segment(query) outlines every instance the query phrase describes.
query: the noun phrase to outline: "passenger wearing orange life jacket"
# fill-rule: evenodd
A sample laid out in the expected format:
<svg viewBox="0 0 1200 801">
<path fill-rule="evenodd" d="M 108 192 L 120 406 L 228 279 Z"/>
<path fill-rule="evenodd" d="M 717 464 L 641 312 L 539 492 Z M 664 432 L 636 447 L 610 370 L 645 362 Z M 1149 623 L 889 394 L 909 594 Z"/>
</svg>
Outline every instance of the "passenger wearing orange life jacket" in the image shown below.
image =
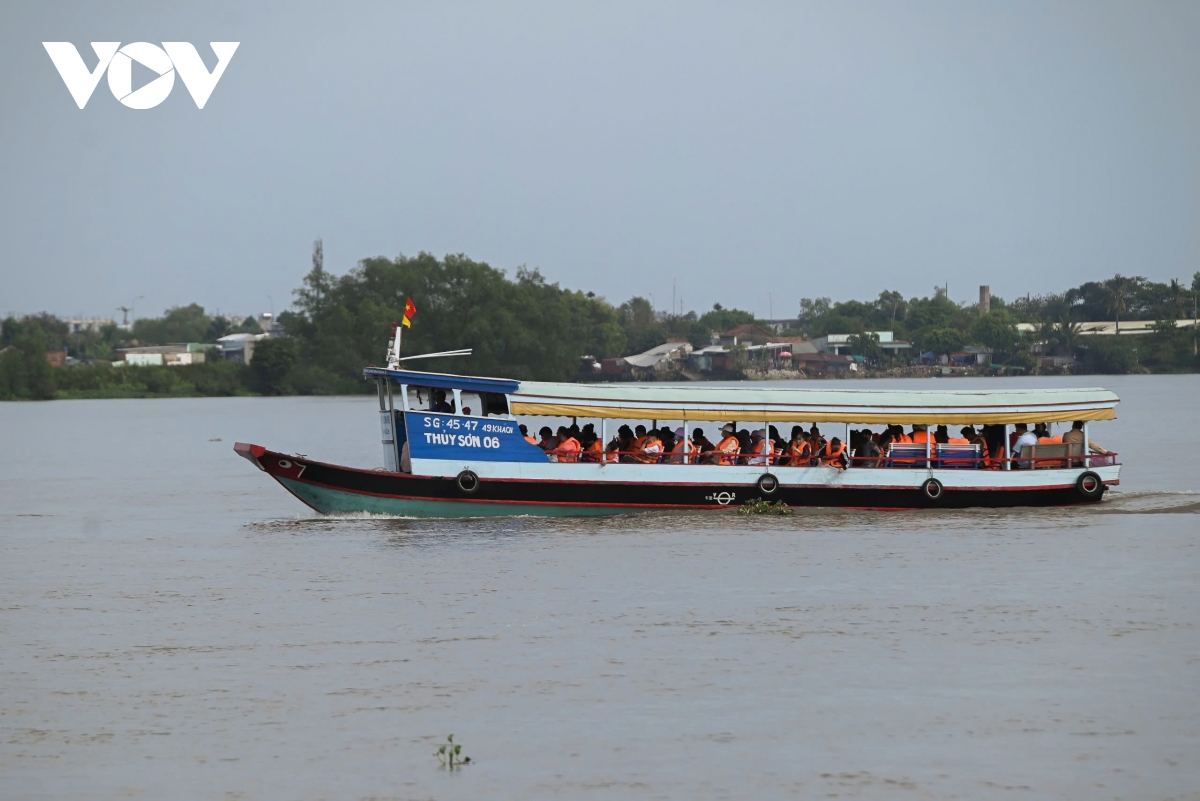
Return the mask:
<svg viewBox="0 0 1200 801">
<path fill-rule="evenodd" d="M 691 464 L 695 463 L 696 450 L 691 440 L 686 437 L 686 433 L 684 427 L 680 427 L 674 430 L 675 438 L 675 444 L 670 453 L 670 457 L 664 460 L 672 464 Z"/>
<path fill-rule="evenodd" d="M 785 453 L 786 464 L 793 467 L 808 466 L 812 455 L 812 450 L 801 426 L 794 426 L 791 433 L 791 440 L 788 444 Z"/>
<path fill-rule="evenodd" d="M 532 436 L 528 433 L 528 429 L 526 425 L 520 424 L 518 428 L 525 441 L 531 444 L 537 445 L 538 443 L 537 439 Z"/>
<path fill-rule="evenodd" d="M 1044 423 L 1040 423 L 1035 426 L 1035 433 L 1038 438 L 1038 444 L 1062 444 L 1062 436 L 1052 436 L 1050 431 L 1048 425 Z"/>
<path fill-rule="evenodd" d="M 928 430 L 926 425 L 917 424 L 913 426 L 912 433 L 909 438 L 912 444 L 924 444 L 930 441 Z"/>
<path fill-rule="evenodd" d="M 581 455 L 581 461 L 585 462 L 594 463 L 601 462 L 604 457 L 604 446 L 600 439 L 593 434 L 589 436 L 585 434 L 587 444 L 583 447 L 583 451 Z"/>
<path fill-rule="evenodd" d="M 635 456 L 638 462 L 646 464 L 652 464 L 657 463 L 663 452 L 663 446 L 662 442 L 655 433 L 649 432 L 643 438 L 637 454 Z"/>
<path fill-rule="evenodd" d="M 833 437 L 819 453 L 819 461 L 822 466 L 831 467 L 835 467 L 840 470 L 844 470 L 847 464 L 846 455 L 846 447 L 838 437 Z"/>
<path fill-rule="evenodd" d="M 582 449 L 581 443 L 571 433 L 565 426 L 560 426 L 558 430 L 558 445 L 554 452 L 559 458 L 559 462 L 578 463 Z"/>
<path fill-rule="evenodd" d="M 773 445 L 771 441 L 762 430 L 755 430 L 751 435 L 751 446 L 750 451 L 751 455 L 747 462 L 749 465 L 766 466 L 770 464 L 773 451 Z"/>
<path fill-rule="evenodd" d="M 740 449 L 739 443 L 735 434 L 735 430 L 733 424 L 726 424 L 721 430 L 723 437 L 721 441 L 715 446 L 714 452 L 717 456 L 717 464 L 724 465 L 733 465 L 737 463 L 737 459 Z"/>
</svg>

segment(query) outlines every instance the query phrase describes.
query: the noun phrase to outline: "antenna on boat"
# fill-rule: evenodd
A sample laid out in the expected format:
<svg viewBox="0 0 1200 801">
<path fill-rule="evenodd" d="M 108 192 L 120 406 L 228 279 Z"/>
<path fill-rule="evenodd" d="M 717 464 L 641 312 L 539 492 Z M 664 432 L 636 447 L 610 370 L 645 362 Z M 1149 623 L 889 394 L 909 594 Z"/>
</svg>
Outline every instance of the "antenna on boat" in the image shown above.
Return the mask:
<svg viewBox="0 0 1200 801">
<path fill-rule="evenodd" d="M 409 356 L 397 359 L 397 361 L 402 361 L 440 357 L 467 356 L 472 355 L 473 349 L 469 348 Z"/>
</svg>

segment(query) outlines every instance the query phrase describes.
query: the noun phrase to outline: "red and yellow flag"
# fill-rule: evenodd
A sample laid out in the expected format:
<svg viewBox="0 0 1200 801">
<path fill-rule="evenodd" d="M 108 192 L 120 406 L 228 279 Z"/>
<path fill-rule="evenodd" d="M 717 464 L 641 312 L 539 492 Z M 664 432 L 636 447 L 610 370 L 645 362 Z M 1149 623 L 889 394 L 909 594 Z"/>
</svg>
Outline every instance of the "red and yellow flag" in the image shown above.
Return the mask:
<svg viewBox="0 0 1200 801">
<path fill-rule="evenodd" d="M 411 327 L 411 319 L 416 313 L 417 309 L 411 298 L 406 298 L 405 308 L 403 313 L 402 324 L 406 327 Z"/>
</svg>

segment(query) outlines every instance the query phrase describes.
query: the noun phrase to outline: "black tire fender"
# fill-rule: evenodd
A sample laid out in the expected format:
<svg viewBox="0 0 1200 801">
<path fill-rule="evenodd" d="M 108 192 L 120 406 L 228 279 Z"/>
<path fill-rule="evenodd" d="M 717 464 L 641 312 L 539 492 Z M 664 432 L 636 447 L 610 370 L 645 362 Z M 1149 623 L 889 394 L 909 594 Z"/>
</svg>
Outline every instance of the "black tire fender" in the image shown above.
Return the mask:
<svg viewBox="0 0 1200 801">
<path fill-rule="evenodd" d="M 456 484 L 460 492 L 468 495 L 472 494 L 478 490 L 480 484 L 479 477 L 472 471 L 468 469 L 459 473 L 456 478 Z"/>
<path fill-rule="evenodd" d="M 760 493 L 765 496 L 772 495 L 779 489 L 780 483 L 778 477 L 770 473 L 766 473 L 759 477 L 756 483 L 757 488 Z"/>
<path fill-rule="evenodd" d="M 938 479 L 930 477 L 921 486 L 922 491 L 929 500 L 937 502 L 941 500 L 944 495 L 944 486 Z"/>
<path fill-rule="evenodd" d="M 1100 476 L 1096 473 L 1092 471 L 1086 471 L 1081 473 L 1076 482 L 1076 490 L 1083 499 L 1089 501 L 1098 500 L 1103 494 L 1105 490 L 1105 486 Z"/>
</svg>

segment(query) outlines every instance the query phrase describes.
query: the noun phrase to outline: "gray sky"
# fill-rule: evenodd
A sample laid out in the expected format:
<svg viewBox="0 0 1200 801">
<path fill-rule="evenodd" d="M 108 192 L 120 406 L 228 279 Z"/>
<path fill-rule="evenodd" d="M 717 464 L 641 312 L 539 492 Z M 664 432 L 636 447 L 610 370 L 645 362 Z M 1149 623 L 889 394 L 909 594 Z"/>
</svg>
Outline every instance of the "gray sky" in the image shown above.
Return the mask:
<svg viewBox="0 0 1200 801">
<path fill-rule="evenodd" d="M 369 255 L 461 252 L 509 271 L 524 263 L 566 286 L 593 290 L 617 302 L 639 293 L 669 309 L 674 279 L 687 308 L 706 309 L 717 301 L 766 315 L 793 316 L 800 296 L 872 297 L 884 287 L 922 296 L 946 281 L 955 300 L 973 299 L 981 282 L 1003 297 L 1051 292 L 1119 271 L 1164 280 L 1200 271 L 1200 3 L 1194 2 L 955 2 L 583 3 L 6 3 L 0 11 L 0 234 L 0 311 L 107 315 L 139 294 L 138 316 L 189 302 L 238 314 L 284 308 L 309 265 L 312 239 L 323 236 L 327 268 L 340 274 Z M 77 108 L 40 42 L 71 41 L 92 68 L 91 41 L 192 41 L 212 68 L 211 40 L 242 43 L 204 109 L 198 110 L 180 81 L 162 106 L 142 111 L 122 107 L 102 80 L 84 111 Z"/>
</svg>

